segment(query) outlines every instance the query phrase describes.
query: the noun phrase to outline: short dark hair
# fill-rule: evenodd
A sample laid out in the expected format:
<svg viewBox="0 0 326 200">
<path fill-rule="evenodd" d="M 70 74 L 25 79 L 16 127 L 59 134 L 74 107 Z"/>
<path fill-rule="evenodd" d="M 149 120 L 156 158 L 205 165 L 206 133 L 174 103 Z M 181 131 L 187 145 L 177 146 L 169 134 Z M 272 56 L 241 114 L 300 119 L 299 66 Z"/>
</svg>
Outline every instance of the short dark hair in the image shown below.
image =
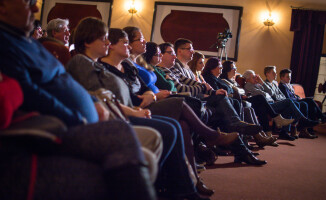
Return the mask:
<svg viewBox="0 0 326 200">
<path fill-rule="evenodd" d="M 192 41 L 191 41 L 188 39 L 182 38 L 177 39 L 174 43 L 174 49 L 177 54 L 177 50 L 182 46 L 189 43 L 192 44 L 193 44 Z"/>
<path fill-rule="evenodd" d="M 76 51 L 76 52 L 80 53 L 84 53 L 86 49 L 85 44 L 85 43 L 89 44 L 93 42 L 97 39 L 103 36 L 108 32 L 108 28 L 106 24 L 99 19 L 94 17 L 86 17 L 79 22 L 75 30 L 74 35 L 74 43 Z"/>
<path fill-rule="evenodd" d="M 270 72 L 272 70 L 277 68 L 274 66 L 266 66 L 264 69 L 264 74 L 266 77 L 266 74 Z"/>
<path fill-rule="evenodd" d="M 161 51 L 162 55 L 163 54 L 165 53 L 167 48 L 169 47 L 174 48 L 173 44 L 168 42 L 167 42 L 160 44 L 159 47 Z"/>
<path fill-rule="evenodd" d="M 228 71 L 229 73 L 232 69 L 232 64 L 235 62 L 228 60 L 226 61 L 224 61 L 222 65 L 223 65 L 222 74 L 221 72 L 220 78 L 224 79 L 228 79 Z"/>
<path fill-rule="evenodd" d="M 284 69 L 280 71 L 280 78 L 284 77 L 286 74 L 291 73 L 293 72 L 289 69 Z"/>
<path fill-rule="evenodd" d="M 127 33 L 121 29 L 117 28 L 110 28 L 109 30 L 109 34 L 108 38 L 111 43 L 111 45 L 114 45 L 118 43 L 120 39 L 127 37 L 128 37 Z"/>
<path fill-rule="evenodd" d="M 148 64 L 150 64 L 151 61 L 153 57 L 157 52 L 157 49 L 158 45 L 154 42 L 147 42 L 146 45 L 146 52 L 142 54 L 143 57 Z"/>
<path fill-rule="evenodd" d="M 218 67 L 220 60 L 218 57 L 212 57 L 210 58 L 209 58 L 205 65 L 205 66 L 202 72 L 202 75 L 210 74 L 212 72 L 210 71 Z"/>
<path fill-rule="evenodd" d="M 140 31 L 141 30 L 137 27 L 132 26 L 128 26 L 124 28 L 123 27 L 123 31 L 124 31 L 126 32 L 128 36 L 129 42 L 130 43 L 134 42 L 135 37 L 136 35 L 135 33 Z"/>
</svg>

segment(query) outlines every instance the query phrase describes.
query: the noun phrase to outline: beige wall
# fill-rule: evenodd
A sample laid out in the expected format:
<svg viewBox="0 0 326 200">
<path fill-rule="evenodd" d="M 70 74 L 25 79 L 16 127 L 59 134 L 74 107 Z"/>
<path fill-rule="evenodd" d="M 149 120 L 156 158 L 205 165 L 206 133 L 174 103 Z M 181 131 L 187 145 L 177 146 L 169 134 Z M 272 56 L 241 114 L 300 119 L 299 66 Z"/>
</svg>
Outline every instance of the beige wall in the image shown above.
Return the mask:
<svg viewBox="0 0 326 200">
<path fill-rule="evenodd" d="M 293 37 L 293 32 L 290 32 L 291 8 L 290 6 L 301 7 L 312 9 L 322 9 L 326 10 L 326 0 L 300 0 L 292 1 L 272 0 L 268 1 L 262 0 L 185 0 L 181 1 L 171 0 L 160 0 L 164 2 L 196 3 L 205 4 L 238 6 L 243 6 L 242 26 L 241 27 L 239 47 L 239 55 L 237 64 L 239 73 L 241 73 L 250 68 L 263 75 L 263 68 L 267 65 L 276 65 L 278 70 L 289 67 L 290 63 Z M 141 28 L 146 39 L 149 40 L 151 32 L 154 8 L 154 0 L 135 0 L 136 3 L 140 3 L 141 9 L 134 15 L 129 14 L 125 5 L 131 0 L 114 0 L 111 19 L 111 27 L 122 28 L 128 25 L 137 26 Z M 268 10 L 267 3 L 272 11 L 279 14 L 279 22 L 272 27 L 268 28 L 264 26 L 260 20 L 260 13 Z"/>
</svg>

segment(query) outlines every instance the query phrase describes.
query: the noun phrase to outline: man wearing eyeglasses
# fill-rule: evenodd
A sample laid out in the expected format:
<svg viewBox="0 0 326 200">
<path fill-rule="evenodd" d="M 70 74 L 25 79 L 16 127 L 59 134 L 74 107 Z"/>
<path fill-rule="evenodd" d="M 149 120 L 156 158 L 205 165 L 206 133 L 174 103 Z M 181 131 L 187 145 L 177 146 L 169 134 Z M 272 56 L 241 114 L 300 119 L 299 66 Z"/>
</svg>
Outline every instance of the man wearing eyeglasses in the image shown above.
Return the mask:
<svg viewBox="0 0 326 200">
<path fill-rule="evenodd" d="M 252 135 L 258 134 L 261 129 L 261 127 L 257 125 L 251 124 L 241 121 L 239 116 L 229 100 L 225 95 L 221 93 L 217 90 L 207 90 L 205 85 L 185 76 L 181 73 L 171 70 L 175 67 L 176 59 L 176 55 L 174 51 L 172 43 L 164 43 L 159 45 L 162 55 L 163 53 L 162 62 L 158 66 L 159 69 L 163 71 L 166 75 L 167 79 L 172 80 L 178 92 L 189 92 L 193 97 L 199 94 L 206 94 L 209 96 L 204 99 L 209 105 L 210 109 L 213 109 L 215 114 L 214 117 L 221 119 L 221 121 L 223 120 L 225 127 L 229 132 L 236 131 L 240 132 L 241 134 Z"/>
<path fill-rule="evenodd" d="M 181 38 L 180 38 L 176 40 L 174 44 L 174 48 L 177 57 L 176 62 L 172 70 L 176 70 L 183 74 L 183 75 L 187 77 L 195 80 L 196 79 L 193 73 L 191 73 L 191 71 L 187 63 L 192 60 L 194 52 L 193 46 L 191 41 L 187 39 Z"/>
</svg>

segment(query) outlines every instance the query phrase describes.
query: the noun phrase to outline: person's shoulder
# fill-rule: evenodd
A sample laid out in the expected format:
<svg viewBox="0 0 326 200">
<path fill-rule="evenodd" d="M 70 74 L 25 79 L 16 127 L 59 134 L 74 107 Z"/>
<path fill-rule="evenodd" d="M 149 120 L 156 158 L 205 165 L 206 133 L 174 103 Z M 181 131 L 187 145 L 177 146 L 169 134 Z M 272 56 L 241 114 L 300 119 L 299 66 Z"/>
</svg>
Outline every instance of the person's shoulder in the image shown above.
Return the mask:
<svg viewBox="0 0 326 200">
<path fill-rule="evenodd" d="M 281 89 L 286 89 L 286 85 L 284 83 L 280 82 L 279 81 L 278 87 Z"/>
<path fill-rule="evenodd" d="M 77 54 L 71 58 L 67 64 L 67 66 L 71 66 L 72 64 L 81 63 L 91 64 L 93 61 L 89 58 L 86 56 L 82 54 Z"/>
<path fill-rule="evenodd" d="M 206 74 L 201 74 L 204 78 L 205 79 L 212 79 L 215 77 L 210 73 L 204 73 Z"/>
</svg>

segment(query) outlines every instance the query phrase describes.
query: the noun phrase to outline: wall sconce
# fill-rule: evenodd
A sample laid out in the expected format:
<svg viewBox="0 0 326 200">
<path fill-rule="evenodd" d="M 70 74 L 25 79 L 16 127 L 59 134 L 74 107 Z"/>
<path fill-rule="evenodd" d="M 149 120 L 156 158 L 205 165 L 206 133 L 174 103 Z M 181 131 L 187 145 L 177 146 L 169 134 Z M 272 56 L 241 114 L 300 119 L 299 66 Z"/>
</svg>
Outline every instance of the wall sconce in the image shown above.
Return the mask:
<svg viewBox="0 0 326 200">
<path fill-rule="evenodd" d="M 278 18 L 279 20 L 279 15 L 278 13 L 266 12 L 267 11 L 261 13 L 261 23 L 262 21 L 264 25 L 268 27 L 272 26 L 279 21 Z"/>
<path fill-rule="evenodd" d="M 128 12 L 132 14 L 132 15 L 136 13 L 137 13 L 137 11 L 134 0 L 132 0 L 130 3 L 129 9 Z"/>
<path fill-rule="evenodd" d="M 268 26 L 272 26 L 276 23 L 272 20 L 274 19 L 270 17 L 270 18 L 265 19 L 264 23 L 263 21 L 264 25 L 270 27 Z"/>
</svg>

